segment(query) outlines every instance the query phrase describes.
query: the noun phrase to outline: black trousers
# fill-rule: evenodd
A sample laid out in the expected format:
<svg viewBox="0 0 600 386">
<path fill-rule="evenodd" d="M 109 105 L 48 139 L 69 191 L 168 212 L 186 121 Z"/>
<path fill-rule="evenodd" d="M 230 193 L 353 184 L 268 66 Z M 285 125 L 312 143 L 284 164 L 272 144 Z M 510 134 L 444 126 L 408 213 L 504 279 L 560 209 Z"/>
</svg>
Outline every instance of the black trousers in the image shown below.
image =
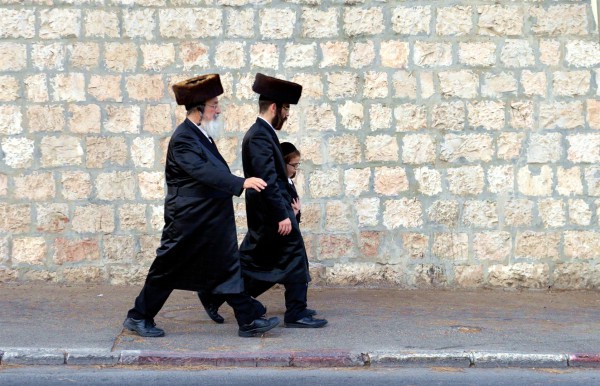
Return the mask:
<svg viewBox="0 0 600 386">
<path fill-rule="evenodd" d="M 287 323 L 294 322 L 306 316 L 308 283 L 283 283 L 285 290 L 285 300 L 286 310 L 284 320 Z M 257 280 L 245 277 L 244 280 L 246 293 L 254 298 L 259 296 L 274 286 L 276 283 Z"/>
<path fill-rule="evenodd" d="M 136 319 L 146 319 L 153 320 L 154 318 L 163 307 L 173 290 L 153 286 L 145 284 L 135 301 L 134 308 L 129 310 L 127 316 Z M 247 324 L 262 316 L 256 303 L 260 303 L 253 299 L 248 295 L 243 292 L 238 294 L 224 294 L 219 296 L 233 308 L 235 317 L 240 326 Z"/>
</svg>

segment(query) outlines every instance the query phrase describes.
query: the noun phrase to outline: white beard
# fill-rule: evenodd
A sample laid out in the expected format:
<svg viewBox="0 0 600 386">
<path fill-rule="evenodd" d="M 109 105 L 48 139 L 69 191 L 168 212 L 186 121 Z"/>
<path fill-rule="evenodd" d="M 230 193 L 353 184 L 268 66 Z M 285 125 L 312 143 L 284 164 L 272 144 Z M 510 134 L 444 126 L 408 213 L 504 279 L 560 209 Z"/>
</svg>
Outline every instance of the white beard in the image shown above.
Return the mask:
<svg viewBox="0 0 600 386">
<path fill-rule="evenodd" d="M 202 128 L 206 131 L 209 136 L 216 140 L 217 139 L 221 137 L 223 130 L 223 124 L 221 119 L 215 118 L 215 119 L 208 122 L 203 125 Z"/>
</svg>

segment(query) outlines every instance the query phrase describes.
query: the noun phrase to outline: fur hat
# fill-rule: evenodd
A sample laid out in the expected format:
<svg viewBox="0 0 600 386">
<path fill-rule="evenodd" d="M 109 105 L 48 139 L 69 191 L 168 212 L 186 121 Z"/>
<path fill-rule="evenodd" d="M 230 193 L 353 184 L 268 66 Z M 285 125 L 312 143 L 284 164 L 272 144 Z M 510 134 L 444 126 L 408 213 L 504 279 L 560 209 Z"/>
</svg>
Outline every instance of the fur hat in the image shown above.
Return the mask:
<svg viewBox="0 0 600 386">
<path fill-rule="evenodd" d="M 177 83 L 172 86 L 176 100 L 178 105 L 185 105 L 187 111 L 188 110 L 202 104 L 208 100 L 220 95 L 224 92 L 220 79 L 219 74 L 207 74 L 188 79 Z"/>
<path fill-rule="evenodd" d="M 289 142 L 281 142 L 280 145 L 282 151 L 282 155 L 285 157 L 290 154 L 295 153 L 293 152 L 298 152 L 297 148 L 291 143 Z"/>
<path fill-rule="evenodd" d="M 267 100 L 284 104 L 297 104 L 301 96 L 302 90 L 302 86 L 296 83 L 283 80 L 257 73 L 255 79 L 252 90 L 260 95 L 260 100 Z"/>
</svg>

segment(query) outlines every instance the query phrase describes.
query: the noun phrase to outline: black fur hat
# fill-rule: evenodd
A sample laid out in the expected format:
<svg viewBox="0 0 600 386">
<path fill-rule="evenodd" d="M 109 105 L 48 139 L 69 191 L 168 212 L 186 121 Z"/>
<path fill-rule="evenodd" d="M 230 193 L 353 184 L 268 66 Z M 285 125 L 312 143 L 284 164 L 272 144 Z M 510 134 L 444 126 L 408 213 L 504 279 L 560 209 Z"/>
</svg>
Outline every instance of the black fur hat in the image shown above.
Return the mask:
<svg viewBox="0 0 600 386">
<path fill-rule="evenodd" d="M 188 79 L 177 83 L 172 86 L 176 100 L 178 105 L 185 105 L 187 111 L 188 110 L 202 104 L 208 100 L 220 95 L 224 92 L 220 79 L 219 74 L 207 74 Z"/>
<path fill-rule="evenodd" d="M 296 83 L 275 78 L 257 72 L 252 90 L 260 95 L 260 99 L 285 104 L 297 104 L 301 96 L 302 90 L 302 86 Z"/>
</svg>

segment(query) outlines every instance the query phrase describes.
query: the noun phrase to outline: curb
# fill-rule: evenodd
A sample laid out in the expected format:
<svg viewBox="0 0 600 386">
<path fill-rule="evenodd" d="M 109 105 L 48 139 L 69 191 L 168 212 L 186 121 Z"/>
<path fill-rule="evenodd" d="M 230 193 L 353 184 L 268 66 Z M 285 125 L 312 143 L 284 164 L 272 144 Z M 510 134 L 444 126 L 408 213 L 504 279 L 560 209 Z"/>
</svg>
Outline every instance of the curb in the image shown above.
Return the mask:
<svg viewBox="0 0 600 386">
<path fill-rule="evenodd" d="M 539 354 L 517 353 L 465 352 L 371 352 L 365 353 L 343 350 L 324 350 L 284 352 L 178 352 L 133 350 L 111 351 L 103 349 L 42 349 L 13 348 L 0 350 L 0 365 L 24 365 L 28 366 L 49 365 L 153 365 L 180 366 L 199 365 L 217 367 L 294 367 L 298 368 L 357 367 L 409 367 L 504 368 L 514 367 L 531 368 L 564 368 L 569 367 L 596 368 L 600 367 L 600 354 Z"/>
</svg>

